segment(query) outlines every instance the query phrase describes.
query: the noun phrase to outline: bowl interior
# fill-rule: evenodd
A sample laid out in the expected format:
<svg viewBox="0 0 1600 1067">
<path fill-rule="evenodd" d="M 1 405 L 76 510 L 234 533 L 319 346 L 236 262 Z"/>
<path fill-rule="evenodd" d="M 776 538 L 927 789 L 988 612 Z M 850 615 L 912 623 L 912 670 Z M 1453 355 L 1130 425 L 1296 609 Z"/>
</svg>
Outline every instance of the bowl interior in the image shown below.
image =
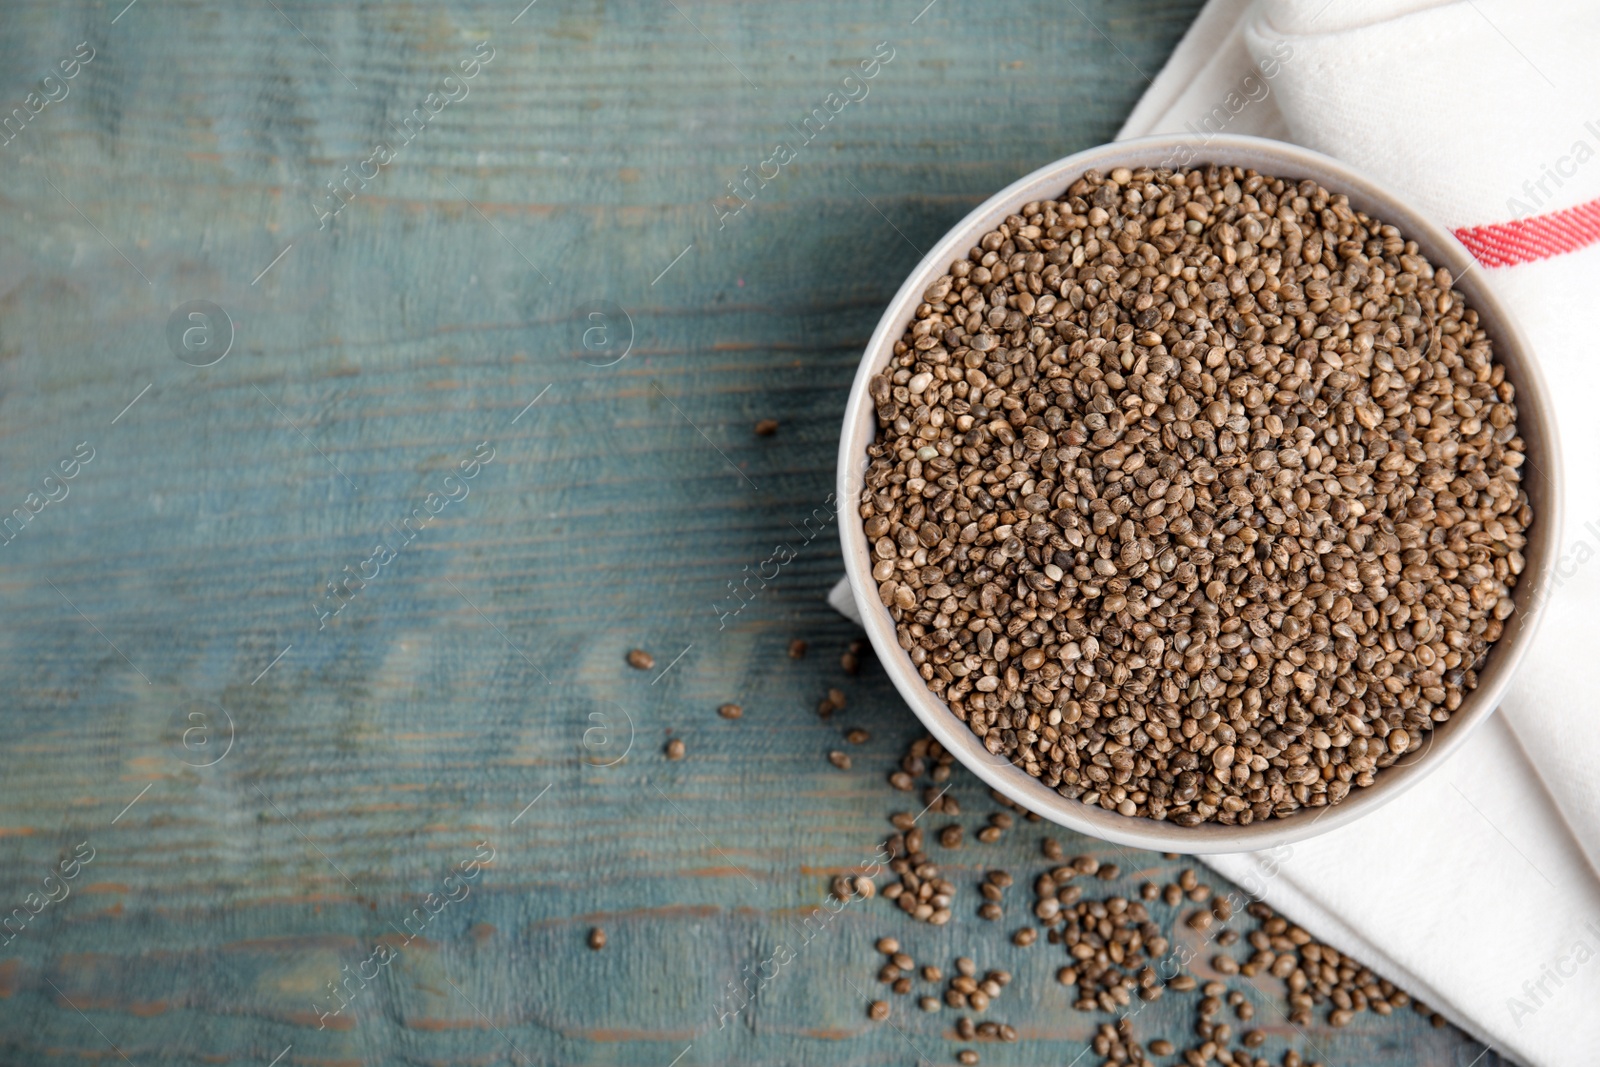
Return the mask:
<svg viewBox="0 0 1600 1067">
<path fill-rule="evenodd" d="M 1156 136 L 1100 146 L 1050 164 L 1002 190 L 953 228 L 915 268 L 886 310 L 864 353 L 848 402 L 838 463 L 838 495 L 843 513 L 840 530 L 850 583 L 869 638 L 895 685 L 933 736 L 970 770 L 1011 799 L 1053 821 L 1089 835 L 1137 847 L 1194 854 L 1269 849 L 1343 826 L 1390 800 L 1441 763 L 1498 706 L 1516 666 L 1532 638 L 1551 587 L 1561 517 L 1559 451 L 1544 383 L 1522 334 L 1467 251 L 1446 230 L 1407 207 L 1400 198 L 1341 162 L 1301 147 L 1253 137 L 1190 137 Z M 1341 803 L 1239 826 L 1205 823 L 1191 829 L 1142 817 L 1131 817 L 1069 799 L 996 755 L 926 687 L 898 640 L 892 618 L 880 602 L 871 572 L 870 548 L 857 511 L 867 446 L 875 438 L 876 422 L 866 385 L 889 361 L 926 288 L 990 230 L 1028 201 L 1055 199 L 1086 170 L 1172 166 L 1190 161 L 1246 167 L 1277 177 L 1314 180 L 1331 191 L 1348 195 L 1352 206 L 1400 229 L 1436 267 L 1448 267 L 1492 341 L 1496 358 L 1517 391 L 1518 427 L 1527 446 L 1524 483 L 1535 516 L 1524 552 L 1526 566 L 1512 595 L 1517 608 L 1490 652 L 1477 686 L 1445 723 L 1437 725 L 1420 748 L 1377 774 L 1373 786 L 1355 789 Z"/>
</svg>

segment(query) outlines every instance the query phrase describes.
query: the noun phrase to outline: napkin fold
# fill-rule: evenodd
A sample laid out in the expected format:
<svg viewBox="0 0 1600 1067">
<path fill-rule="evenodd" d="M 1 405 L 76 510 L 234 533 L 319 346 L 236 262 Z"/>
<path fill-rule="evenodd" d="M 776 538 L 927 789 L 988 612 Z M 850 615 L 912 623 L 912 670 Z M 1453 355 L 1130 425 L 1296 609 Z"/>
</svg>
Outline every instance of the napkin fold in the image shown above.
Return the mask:
<svg viewBox="0 0 1600 1067">
<path fill-rule="evenodd" d="M 1600 428 L 1589 408 L 1600 396 L 1600 360 L 1593 357 L 1589 312 L 1600 292 L 1600 7 L 1589 0 L 1301 0 L 1210 0 L 1118 136 L 1171 132 L 1257 135 L 1292 141 L 1342 159 L 1377 178 L 1456 233 L 1523 327 L 1552 391 L 1566 467 L 1567 516 L 1556 581 L 1539 634 L 1500 710 L 1422 783 L 1356 823 L 1274 852 L 1202 857 L 1205 862 L 1313 933 L 1423 1000 L 1507 1059 L 1534 1067 L 1600 1062 L 1600 773 L 1600 624 Z M 843 582 L 829 602 L 856 617 Z"/>
<path fill-rule="evenodd" d="M 1600 366 L 1581 337 L 1584 296 L 1600 288 L 1600 161 L 1600 73 L 1591 56 L 1600 39 L 1600 8 L 1570 0 L 1532 6 L 1489 0 L 1212 0 L 1120 133 L 1245 133 L 1290 140 L 1343 159 L 1377 177 L 1458 234 L 1524 326 L 1552 390 L 1566 459 L 1568 516 L 1555 590 L 1540 634 L 1499 714 L 1421 785 L 1356 824 L 1295 846 L 1290 856 L 1232 855 L 1205 860 L 1320 936 L 1413 992 L 1503 1055 L 1529 1065 L 1579 1063 L 1600 1046 L 1600 888 L 1592 863 L 1600 857 L 1600 663 L 1589 648 L 1600 631 L 1590 614 L 1600 603 L 1600 567 L 1585 566 L 1600 546 L 1600 422 L 1586 412 L 1588 398 L 1600 395 Z"/>
</svg>

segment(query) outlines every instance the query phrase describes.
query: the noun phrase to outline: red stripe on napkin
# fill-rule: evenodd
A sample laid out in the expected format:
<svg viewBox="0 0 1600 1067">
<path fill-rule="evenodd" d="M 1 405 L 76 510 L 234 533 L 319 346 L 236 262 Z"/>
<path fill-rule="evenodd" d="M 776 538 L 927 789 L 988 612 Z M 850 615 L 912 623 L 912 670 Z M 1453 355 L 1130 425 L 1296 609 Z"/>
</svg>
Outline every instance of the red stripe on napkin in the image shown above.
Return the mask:
<svg viewBox="0 0 1600 1067">
<path fill-rule="evenodd" d="M 1575 207 L 1511 222 L 1456 229 L 1454 234 L 1477 260 L 1487 267 L 1514 266 L 1576 251 L 1600 241 L 1600 198 Z"/>
</svg>

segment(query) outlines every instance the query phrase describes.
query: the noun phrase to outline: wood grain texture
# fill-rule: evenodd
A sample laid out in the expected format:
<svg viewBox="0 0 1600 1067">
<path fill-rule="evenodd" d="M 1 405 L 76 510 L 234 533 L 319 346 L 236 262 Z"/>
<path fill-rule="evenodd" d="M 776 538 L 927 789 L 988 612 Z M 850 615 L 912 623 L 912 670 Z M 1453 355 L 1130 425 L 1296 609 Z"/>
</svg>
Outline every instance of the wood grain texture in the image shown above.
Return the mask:
<svg viewBox="0 0 1600 1067">
<path fill-rule="evenodd" d="M 1039 827 L 949 857 L 965 899 L 950 927 L 913 929 L 882 899 L 845 909 L 731 1025 L 716 1024 L 720 992 L 773 953 L 824 898 L 829 875 L 869 859 L 903 801 L 883 780 L 916 727 L 878 670 L 846 680 L 837 657 L 854 633 L 822 600 L 841 568 L 826 506 L 845 391 L 878 312 L 924 249 L 974 204 L 1029 169 L 1109 137 L 1197 10 L 1196 0 L 938 1 L 745 5 L 725 0 L 550 0 L 464 4 L 73 0 L 9 4 L 0 26 L 0 116 L 85 41 L 95 57 L 0 150 L 0 514 L 31 514 L 1 551 L 0 908 L 17 908 L 81 841 L 95 857 L 0 949 L 0 1063 L 269 1064 L 780 1064 L 953 1062 L 952 1013 L 924 1017 L 897 997 L 893 1028 L 865 1020 L 877 936 L 892 932 L 942 967 L 963 952 L 1019 976 L 990 1014 L 1019 1028 L 1018 1045 L 984 1047 L 985 1064 L 1074 1063 L 1101 1017 L 1073 1012 L 1052 975 L 1060 950 L 1014 948 L 973 914 L 982 869 L 1034 870 Z M 1328 1064 L 1491 1065 L 1473 1042 L 1406 1013 L 1297 1035 L 1261 1002 L 1275 1060 L 1288 1042 Z M 883 40 L 894 58 L 732 219 L 726 184 L 762 161 Z M 321 229 L 324 188 L 369 157 L 486 40 L 494 57 Z M 235 335 L 226 359 L 205 368 L 178 361 L 167 339 L 173 309 L 200 299 L 225 309 Z M 357 570 L 428 497 L 466 487 L 320 626 L 326 582 Z M 399 939 L 407 915 L 485 840 L 496 855 L 470 892 Z M 382 943 L 398 955 L 323 1029 L 311 1005 Z M 94 451 L 59 499 L 32 514 L 29 495 L 82 442 Z M 797 556 L 734 616 L 730 591 L 786 541 Z M 1192 1008 L 1168 998 L 1139 1021 L 1143 1038 L 1185 1033 Z M 1177 864 L 1063 836 L 1141 876 L 1170 877 Z M 824 760 L 851 725 L 872 732 L 846 773 Z M 960 774 L 954 786 L 974 827 L 994 805 Z M 823 722 L 812 709 L 828 685 L 846 688 L 849 709 Z M 483 441 L 494 455 L 469 482 L 444 481 Z M 655 652 L 655 672 L 623 666 L 634 646 Z M 660 757 L 669 735 L 688 743 L 682 763 Z M 582 947 L 591 924 L 610 933 L 604 952 Z M 738 723 L 714 715 L 730 698 L 747 709 Z M 813 643 L 805 660 L 784 654 L 794 635 Z M 604 345 L 586 311 L 606 303 Z M 771 439 L 750 432 L 769 415 L 783 424 Z"/>
</svg>

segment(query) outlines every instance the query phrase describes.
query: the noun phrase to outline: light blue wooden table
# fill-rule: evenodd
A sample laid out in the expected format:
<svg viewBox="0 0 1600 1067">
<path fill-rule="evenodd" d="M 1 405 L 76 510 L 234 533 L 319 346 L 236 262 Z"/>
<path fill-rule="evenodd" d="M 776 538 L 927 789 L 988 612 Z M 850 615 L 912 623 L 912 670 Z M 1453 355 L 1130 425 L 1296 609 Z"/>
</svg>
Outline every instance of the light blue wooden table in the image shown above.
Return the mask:
<svg viewBox="0 0 1600 1067">
<path fill-rule="evenodd" d="M 1044 162 L 1109 137 L 1197 9 L 1194 0 L 738 4 L 720 0 L 559 0 L 428 3 L 14 2 L 0 16 L 0 197 L 0 581 L 6 612 L 0 630 L 0 900 L 13 917 L 0 948 L 0 1064 L 751 1064 L 952 1062 L 951 1011 L 925 1017 L 897 997 L 892 1027 L 865 1019 L 876 937 L 890 932 L 942 967 L 963 951 L 1018 975 L 990 1016 L 1018 1027 L 1020 1043 L 981 1047 L 986 1064 L 1075 1063 L 1100 1016 L 1074 1012 L 1052 975 L 1059 948 L 1016 949 L 973 914 L 980 871 L 1038 867 L 1036 826 L 948 857 L 967 900 L 949 927 L 912 927 L 884 900 L 848 907 L 726 1028 L 715 1013 L 723 990 L 774 953 L 824 898 L 829 876 L 869 858 L 904 800 L 883 781 L 916 728 L 875 666 L 850 679 L 838 662 L 854 631 L 822 602 L 839 569 L 834 527 L 820 534 L 843 401 L 861 345 L 920 250 L 990 191 Z M 1265 1017 L 1274 1061 L 1291 1045 L 1336 1066 L 1492 1064 L 1469 1039 L 1407 1013 L 1303 1034 Z M 736 615 L 728 592 L 783 542 L 797 555 Z M 1143 1038 L 1185 1033 L 1193 1006 L 1169 997 L 1139 1022 Z M 995 807 L 969 777 L 955 777 L 969 830 Z M 1179 866 L 1144 854 L 1122 858 L 1127 886 Z M 812 709 L 831 685 L 850 703 L 826 722 Z M 651 672 L 624 665 L 632 647 L 654 652 Z M 662 759 L 669 736 L 686 741 L 686 760 Z M 601 953 L 583 947 L 594 925 L 610 935 Z M 730 699 L 746 708 L 736 723 L 713 710 Z M 824 759 L 850 747 L 850 772 Z"/>
</svg>

